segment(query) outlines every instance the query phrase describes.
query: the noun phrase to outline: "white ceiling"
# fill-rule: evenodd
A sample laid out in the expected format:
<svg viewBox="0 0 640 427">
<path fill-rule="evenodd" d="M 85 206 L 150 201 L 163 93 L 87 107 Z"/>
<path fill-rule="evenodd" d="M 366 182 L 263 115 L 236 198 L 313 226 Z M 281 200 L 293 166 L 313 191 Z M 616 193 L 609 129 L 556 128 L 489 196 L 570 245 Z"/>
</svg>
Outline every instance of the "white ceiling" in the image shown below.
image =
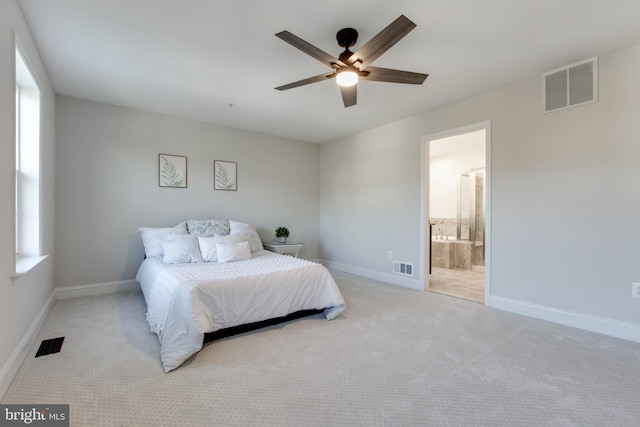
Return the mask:
<svg viewBox="0 0 640 427">
<path fill-rule="evenodd" d="M 311 2 L 296 0 L 247 0 L 227 1 L 193 0 L 19 0 L 55 89 L 59 94 L 200 120 L 319 144 L 378 126 L 514 82 L 541 75 L 547 71 L 640 42 L 640 0 L 322 0 Z M 358 104 L 345 110 L 339 90 L 332 80 L 280 92 L 275 87 L 331 70 L 273 35 L 285 29 L 336 57 L 341 51 L 334 34 L 343 27 L 354 27 L 360 35 L 354 51 L 403 13 L 418 27 L 373 63 L 377 66 L 431 74 L 422 86 L 365 81 L 358 84 Z"/>
</svg>

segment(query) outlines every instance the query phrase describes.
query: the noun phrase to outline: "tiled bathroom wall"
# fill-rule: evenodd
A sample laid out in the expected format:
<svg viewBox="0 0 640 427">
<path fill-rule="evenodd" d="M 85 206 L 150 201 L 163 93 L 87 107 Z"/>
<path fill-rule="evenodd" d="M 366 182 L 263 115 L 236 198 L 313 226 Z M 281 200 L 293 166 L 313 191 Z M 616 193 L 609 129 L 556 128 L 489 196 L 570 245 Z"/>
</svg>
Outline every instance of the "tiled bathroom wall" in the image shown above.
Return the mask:
<svg viewBox="0 0 640 427">
<path fill-rule="evenodd" d="M 432 235 L 435 240 L 455 240 L 457 231 L 457 218 L 431 218 L 430 221 L 433 224 L 432 229 Z M 462 219 L 462 236 L 468 236 L 469 224 L 469 219 Z"/>
</svg>

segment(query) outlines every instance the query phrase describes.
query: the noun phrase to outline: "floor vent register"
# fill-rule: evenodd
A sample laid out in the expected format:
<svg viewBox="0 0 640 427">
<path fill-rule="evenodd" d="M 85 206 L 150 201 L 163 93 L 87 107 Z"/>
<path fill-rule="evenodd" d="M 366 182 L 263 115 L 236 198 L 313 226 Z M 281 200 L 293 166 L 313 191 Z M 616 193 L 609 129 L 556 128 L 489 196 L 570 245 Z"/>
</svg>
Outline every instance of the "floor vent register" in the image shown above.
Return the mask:
<svg viewBox="0 0 640 427">
<path fill-rule="evenodd" d="M 64 337 L 55 338 L 51 339 L 43 340 L 35 356 L 38 357 L 56 353 L 60 352 L 64 339 Z"/>
</svg>

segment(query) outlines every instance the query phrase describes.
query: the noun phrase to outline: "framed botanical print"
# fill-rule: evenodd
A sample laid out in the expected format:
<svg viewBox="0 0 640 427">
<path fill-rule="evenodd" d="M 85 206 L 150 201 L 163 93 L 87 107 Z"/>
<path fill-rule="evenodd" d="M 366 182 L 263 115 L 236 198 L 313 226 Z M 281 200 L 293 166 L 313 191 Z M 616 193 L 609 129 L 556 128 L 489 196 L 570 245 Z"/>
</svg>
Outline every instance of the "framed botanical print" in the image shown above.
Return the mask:
<svg viewBox="0 0 640 427">
<path fill-rule="evenodd" d="M 214 160 L 214 190 L 237 191 L 237 163 L 228 161 Z"/>
<path fill-rule="evenodd" d="M 187 157 L 183 156 L 164 154 L 159 154 L 159 187 L 187 188 Z"/>
</svg>

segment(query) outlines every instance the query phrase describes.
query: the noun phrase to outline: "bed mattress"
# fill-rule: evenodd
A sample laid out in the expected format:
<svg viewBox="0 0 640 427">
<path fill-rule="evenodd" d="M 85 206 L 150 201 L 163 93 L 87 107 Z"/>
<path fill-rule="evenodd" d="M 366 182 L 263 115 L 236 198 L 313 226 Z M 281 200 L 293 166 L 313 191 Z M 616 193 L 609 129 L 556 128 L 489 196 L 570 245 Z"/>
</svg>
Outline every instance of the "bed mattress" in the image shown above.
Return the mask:
<svg viewBox="0 0 640 427">
<path fill-rule="evenodd" d="M 267 251 L 259 251 L 252 254 L 252 259 L 227 263 L 163 264 L 161 258 L 146 258 L 139 268 L 136 279 L 140 283 L 147 305 L 147 320 L 152 331 L 158 335 L 160 343 L 160 357 L 165 373 L 173 370 L 202 348 L 204 334 L 226 328 L 284 316 L 302 310 L 323 309 L 326 319 L 331 320 L 344 310 L 345 302 L 336 283 L 326 268 L 320 264 Z"/>
</svg>

